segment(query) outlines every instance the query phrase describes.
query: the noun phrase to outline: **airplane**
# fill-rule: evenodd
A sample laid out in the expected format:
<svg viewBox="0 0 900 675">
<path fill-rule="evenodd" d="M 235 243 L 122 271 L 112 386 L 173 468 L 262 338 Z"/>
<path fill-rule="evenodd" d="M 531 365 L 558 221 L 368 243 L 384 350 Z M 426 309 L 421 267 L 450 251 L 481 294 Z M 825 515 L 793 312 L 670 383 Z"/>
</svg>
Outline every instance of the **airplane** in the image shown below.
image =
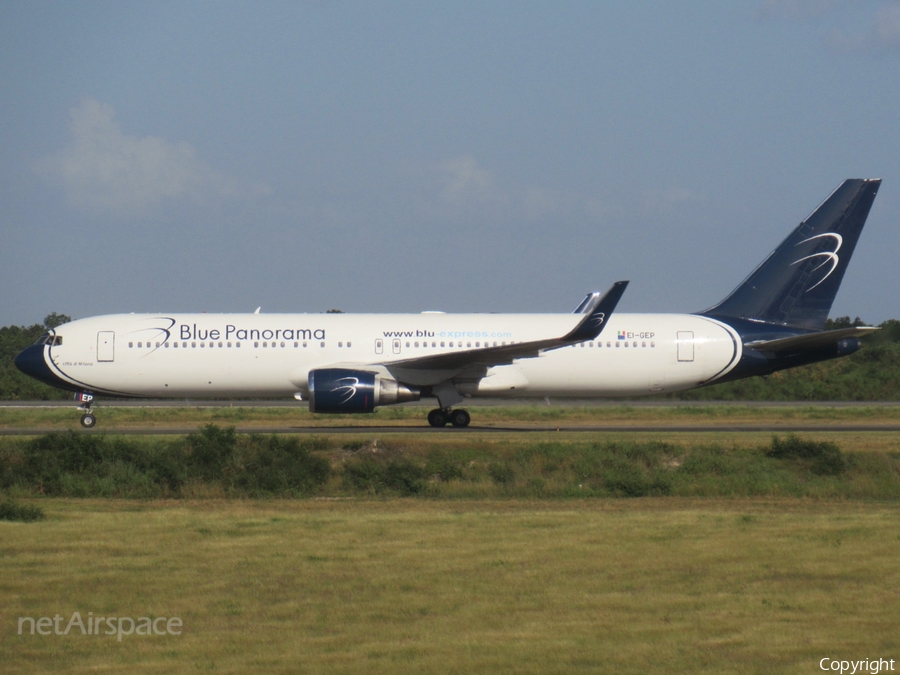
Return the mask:
<svg viewBox="0 0 900 675">
<path fill-rule="evenodd" d="M 631 397 L 681 391 L 845 356 L 860 349 L 859 338 L 875 327 L 857 327 L 826 331 L 822 329 L 880 185 L 880 179 L 848 179 L 832 192 L 728 297 L 706 310 L 688 314 L 614 314 L 629 281 L 615 282 L 605 294 L 590 293 L 571 314 L 452 314 L 437 312 L 414 314 L 140 314 L 117 314 L 80 319 L 53 328 L 15 358 L 16 367 L 35 379 L 75 393 L 84 428 L 97 424 L 92 406 L 96 396 L 171 398 L 296 398 L 316 413 L 371 413 L 378 407 L 431 397 L 438 401 L 426 418 L 432 427 L 466 427 L 472 418 L 466 409 L 454 407 L 468 398 Z"/>
</svg>

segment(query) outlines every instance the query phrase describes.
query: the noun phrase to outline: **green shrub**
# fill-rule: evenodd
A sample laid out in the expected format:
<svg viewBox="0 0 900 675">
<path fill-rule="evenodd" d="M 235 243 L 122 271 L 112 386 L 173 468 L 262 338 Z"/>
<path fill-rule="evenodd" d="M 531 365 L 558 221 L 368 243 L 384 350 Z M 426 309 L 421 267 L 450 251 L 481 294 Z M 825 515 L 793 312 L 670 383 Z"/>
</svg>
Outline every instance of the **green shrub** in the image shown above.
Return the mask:
<svg viewBox="0 0 900 675">
<path fill-rule="evenodd" d="M 348 463 L 344 468 L 344 480 L 347 487 L 358 490 L 373 492 L 378 494 L 390 491 L 405 496 L 411 496 L 422 492 L 425 487 L 426 470 L 413 462 L 407 459 L 380 461 L 372 457 L 368 457 L 357 461 Z"/>
<path fill-rule="evenodd" d="M 515 472 L 512 466 L 507 462 L 491 462 L 488 466 L 488 473 L 495 482 L 502 485 L 507 485 L 512 483 L 515 478 Z"/>
<path fill-rule="evenodd" d="M 43 510 L 36 506 L 23 505 L 17 504 L 11 501 L 0 502 L 0 520 L 23 522 L 32 522 L 46 518 Z"/>
<path fill-rule="evenodd" d="M 808 464 L 811 471 L 819 475 L 838 475 L 846 469 L 846 462 L 839 448 L 832 442 L 804 439 L 792 434 L 784 440 L 777 436 L 773 437 L 770 449 L 766 453 L 768 457 L 779 459 L 796 459 Z"/>
<path fill-rule="evenodd" d="M 190 434 L 186 439 L 186 444 L 188 452 L 188 463 L 199 478 L 207 480 L 220 477 L 225 464 L 233 455 L 237 441 L 236 431 L 234 427 L 227 427 L 223 428 L 213 424 L 206 424 L 199 433 Z"/>
<path fill-rule="evenodd" d="M 331 470 L 328 459 L 310 454 L 310 446 L 318 447 L 317 439 L 309 439 L 303 444 L 295 437 L 288 437 L 252 435 L 239 444 L 228 472 L 232 477 L 231 483 L 237 489 L 253 495 L 280 494 L 301 495 L 326 482 Z"/>
<path fill-rule="evenodd" d="M 425 474 L 431 476 L 435 476 L 441 481 L 446 482 L 455 479 L 463 478 L 463 461 L 458 457 L 446 451 L 442 450 L 431 453 L 428 457 L 425 468 Z"/>
</svg>

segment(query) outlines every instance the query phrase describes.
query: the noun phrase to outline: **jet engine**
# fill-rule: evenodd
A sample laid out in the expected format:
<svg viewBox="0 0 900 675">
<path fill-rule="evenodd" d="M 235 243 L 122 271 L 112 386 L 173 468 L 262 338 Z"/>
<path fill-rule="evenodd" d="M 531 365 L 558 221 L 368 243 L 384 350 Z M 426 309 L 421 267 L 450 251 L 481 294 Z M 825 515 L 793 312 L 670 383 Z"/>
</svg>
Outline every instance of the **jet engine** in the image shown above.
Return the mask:
<svg viewBox="0 0 900 675">
<path fill-rule="evenodd" d="M 324 413 L 352 413 L 373 412 L 376 406 L 419 400 L 421 392 L 416 388 L 412 388 L 373 372 L 341 368 L 329 368 L 310 371 L 308 377 L 309 395 L 310 399 L 309 408 L 311 412 Z"/>
</svg>

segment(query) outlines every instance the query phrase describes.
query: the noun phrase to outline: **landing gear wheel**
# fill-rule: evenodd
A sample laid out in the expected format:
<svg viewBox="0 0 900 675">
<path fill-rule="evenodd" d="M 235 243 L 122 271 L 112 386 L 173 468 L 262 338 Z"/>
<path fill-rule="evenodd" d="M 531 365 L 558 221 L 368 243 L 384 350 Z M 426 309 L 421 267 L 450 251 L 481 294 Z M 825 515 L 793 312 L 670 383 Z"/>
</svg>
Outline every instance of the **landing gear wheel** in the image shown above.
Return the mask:
<svg viewBox="0 0 900 675">
<path fill-rule="evenodd" d="M 427 418 L 429 423 L 432 427 L 442 427 L 446 425 L 448 421 L 447 416 L 442 409 L 435 409 L 430 411 Z"/>
<path fill-rule="evenodd" d="M 468 426 L 470 422 L 470 415 L 466 410 L 461 409 L 459 410 L 452 410 L 449 416 L 452 425 L 459 428 L 463 428 Z"/>
<path fill-rule="evenodd" d="M 85 413 L 81 418 L 81 425 L 86 428 L 91 428 L 95 426 L 96 422 L 96 418 L 94 414 L 90 413 Z"/>
</svg>

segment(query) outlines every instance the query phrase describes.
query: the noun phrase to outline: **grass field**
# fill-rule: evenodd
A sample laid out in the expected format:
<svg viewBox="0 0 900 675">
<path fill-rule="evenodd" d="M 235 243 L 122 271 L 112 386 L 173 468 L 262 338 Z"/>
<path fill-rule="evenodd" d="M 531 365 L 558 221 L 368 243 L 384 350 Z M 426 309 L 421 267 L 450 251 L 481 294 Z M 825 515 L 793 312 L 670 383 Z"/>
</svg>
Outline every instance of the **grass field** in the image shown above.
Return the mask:
<svg viewBox="0 0 900 675">
<path fill-rule="evenodd" d="M 380 673 L 525 673 L 818 672 L 819 659 L 900 658 L 900 539 L 897 506 L 855 502 L 651 499 L 568 501 L 441 501 L 396 499 L 383 501 L 203 501 L 151 502 L 40 500 L 49 518 L 33 524 L 0 523 L 0 589 L 0 662 L 5 673 L 59 672 Z M 74 612 L 110 617 L 179 617 L 183 623 L 182 635 L 148 636 L 60 635 L 17 635 L 18 617 L 71 617 Z"/>
<path fill-rule="evenodd" d="M 808 422 L 819 424 L 900 424 L 900 406 L 827 407 L 823 406 L 783 406 L 762 407 L 734 404 L 710 405 L 686 405 L 650 407 L 628 405 L 578 406 L 471 406 L 473 430 L 480 426 L 488 428 L 509 425 L 543 427 L 562 424 L 571 425 L 586 424 L 624 426 L 653 424 L 670 425 L 724 424 L 800 424 Z M 277 425 L 310 427 L 349 426 L 427 426 L 425 419 L 427 408 L 419 406 L 386 407 L 370 415 L 315 415 L 299 403 L 296 408 L 272 407 L 179 407 L 167 408 L 97 407 L 98 429 L 172 427 L 196 428 L 209 423 L 247 428 Z M 0 428 L 78 429 L 79 414 L 72 407 L 23 408 L 0 408 Z"/>
<path fill-rule="evenodd" d="M 0 524 L 0 673 L 187 672 L 247 673 L 816 673 L 821 660 L 891 659 L 900 670 L 900 439 L 896 432 L 801 431 L 802 440 L 837 446 L 844 467 L 830 474 L 805 457 L 774 458 L 772 433 L 549 432 L 395 434 L 389 426 L 421 422 L 422 409 L 396 409 L 383 431 L 298 437 L 332 465 L 330 477 L 299 499 L 248 499 L 232 489 L 230 470 L 270 447 L 266 438 L 240 437 L 220 475 L 185 474 L 176 499 L 68 499 L 37 494 L 140 494 L 152 475 L 127 467 L 129 459 L 190 460 L 203 438 L 95 436 L 0 439 L 0 463 L 18 507 L 44 511 L 44 520 Z M 755 408 L 747 406 L 616 408 L 535 408 L 572 423 L 661 424 L 810 422 L 897 423 L 900 411 L 892 408 Z M 63 631 L 75 611 L 83 618 L 181 619 L 180 635 L 83 635 L 76 625 L 68 635 L 18 633 L 21 618 L 60 617 Z M 320 424 L 302 410 L 246 409 L 183 409 L 176 424 L 195 429 L 209 422 L 224 425 Z M 73 428 L 73 411 L 0 409 L 0 427 L 44 426 L 49 413 L 59 428 Z M 102 412 L 108 426 L 172 425 L 171 410 L 110 408 Z M 548 419 L 518 409 L 479 409 L 485 424 L 547 425 Z M 418 466 L 416 497 L 400 498 L 379 470 Z M 669 496 L 614 499 L 611 494 L 653 494 L 663 488 Z M 43 477 L 37 482 L 18 482 L 19 473 Z M 324 423 L 344 425 L 357 419 L 325 418 Z M 39 463 L 58 448 L 58 460 Z M 91 450 L 99 460 L 79 462 Z"/>
</svg>

